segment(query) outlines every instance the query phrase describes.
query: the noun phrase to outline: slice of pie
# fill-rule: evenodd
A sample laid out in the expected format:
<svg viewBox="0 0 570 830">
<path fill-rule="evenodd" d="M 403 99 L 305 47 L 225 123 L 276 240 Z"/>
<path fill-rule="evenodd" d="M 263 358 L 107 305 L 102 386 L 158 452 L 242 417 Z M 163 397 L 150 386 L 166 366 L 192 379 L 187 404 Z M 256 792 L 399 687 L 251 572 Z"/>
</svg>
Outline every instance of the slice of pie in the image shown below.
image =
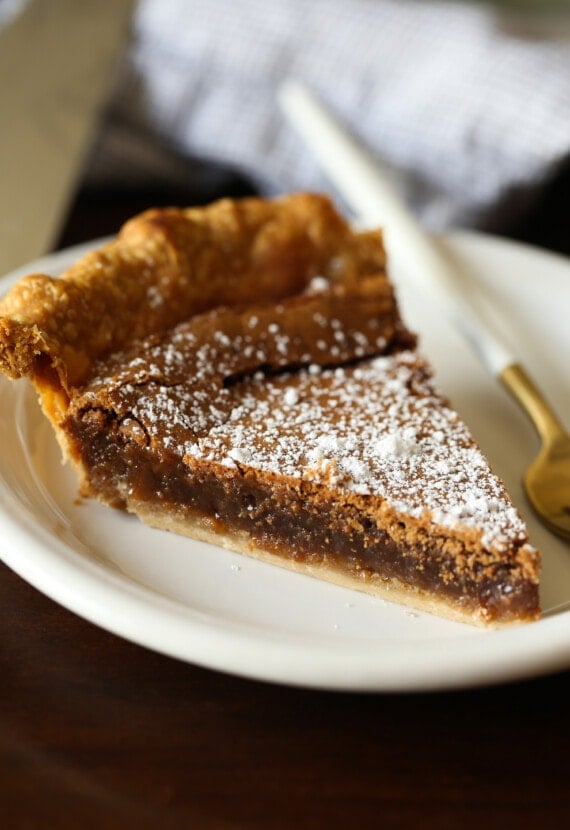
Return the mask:
<svg viewBox="0 0 570 830">
<path fill-rule="evenodd" d="M 19 282 L 0 303 L 0 368 L 12 378 L 27 376 L 35 386 L 65 454 L 79 474 L 81 493 L 135 513 L 148 524 L 228 547 L 273 563 L 462 621 L 494 626 L 537 619 L 540 555 L 529 545 L 526 527 L 463 422 L 434 386 L 429 366 L 415 349 L 415 338 L 402 321 L 386 269 L 380 232 L 355 233 L 323 196 L 298 194 L 277 200 L 224 200 L 202 209 L 153 209 L 127 223 L 116 240 L 86 257 L 57 279 L 35 274 Z"/>
</svg>

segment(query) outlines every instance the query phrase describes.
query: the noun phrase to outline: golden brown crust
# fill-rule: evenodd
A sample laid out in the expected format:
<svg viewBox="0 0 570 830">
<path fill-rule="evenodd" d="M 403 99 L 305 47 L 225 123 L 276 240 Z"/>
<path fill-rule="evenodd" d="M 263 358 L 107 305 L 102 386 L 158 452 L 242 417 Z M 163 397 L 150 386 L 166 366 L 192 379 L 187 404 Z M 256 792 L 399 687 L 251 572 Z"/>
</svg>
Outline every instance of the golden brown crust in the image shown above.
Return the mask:
<svg viewBox="0 0 570 830">
<path fill-rule="evenodd" d="M 383 271 L 385 261 L 380 233 L 355 234 L 326 198 L 310 194 L 298 194 L 273 201 L 251 198 L 240 201 L 222 200 L 206 208 L 152 209 L 129 221 L 115 240 L 84 258 L 57 279 L 36 273 L 19 282 L 0 303 L 0 370 L 13 377 L 44 375 L 48 367 L 55 373 L 48 382 L 66 392 L 85 378 L 94 360 L 122 347 L 133 339 L 168 329 L 181 320 L 219 304 L 235 304 L 264 298 L 272 301 L 298 292 L 317 273 L 334 280 L 335 273 L 342 272 L 344 282 Z"/>
</svg>

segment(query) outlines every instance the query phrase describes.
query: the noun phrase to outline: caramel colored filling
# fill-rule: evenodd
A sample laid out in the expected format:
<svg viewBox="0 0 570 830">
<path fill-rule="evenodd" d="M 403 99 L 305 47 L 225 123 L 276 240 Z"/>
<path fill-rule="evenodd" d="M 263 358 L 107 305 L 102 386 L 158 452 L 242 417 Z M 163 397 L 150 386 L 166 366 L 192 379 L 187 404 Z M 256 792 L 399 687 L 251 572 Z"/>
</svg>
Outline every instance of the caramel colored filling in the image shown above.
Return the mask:
<svg viewBox="0 0 570 830">
<path fill-rule="evenodd" d="M 177 521 L 204 519 L 211 530 L 227 537 L 246 534 L 252 544 L 281 558 L 318 567 L 322 565 L 361 581 L 363 586 L 374 580 L 412 585 L 414 593 L 445 599 L 458 607 L 463 615 L 476 612 L 488 623 L 535 618 L 538 612 L 535 584 L 513 573 L 513 563 L 499 562 L 491 569 L 457 572 L 454 555 L 446 554 L 441 538 L 435 536 L 414 545 L 400 543 L 384 528 L 349 504 L 325 497 L 318 500 L 307 498 L 306 484 L 292 485 L 261 482 L 251 473 L 220 475 L 220 471 L 201 464 L 195 471 L 185 468 L 178 457 L 163 455 L 160 459 L 122 434 L 117 420 L 100 410 L 93 410 L 72 425 L 72 431 L 90 475 L 88 488 L 109 504 L 123 509 L 145 502 L 177 517 Z"/>
</svg>

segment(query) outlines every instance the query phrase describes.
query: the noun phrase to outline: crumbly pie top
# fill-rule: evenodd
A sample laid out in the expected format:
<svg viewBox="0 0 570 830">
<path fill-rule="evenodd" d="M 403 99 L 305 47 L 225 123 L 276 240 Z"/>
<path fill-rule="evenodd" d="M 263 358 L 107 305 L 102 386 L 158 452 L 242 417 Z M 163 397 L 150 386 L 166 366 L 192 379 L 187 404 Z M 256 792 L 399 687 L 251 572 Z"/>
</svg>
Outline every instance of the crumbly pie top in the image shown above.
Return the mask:
<svg viewBox="0 0 570 830">
<path fill-rule="evenodd" d="M 367 497 L 382 498 L 395 511 L 411 516 L 426 527 L 435 522 L 481 542 L 482 547 L 497 553 L 527 540 L 524 525 L 498 479 L 489 472 L 487 463 L 463 422 L 435 388 L 428 365 L 409 349 L 384 354 L 389 338 L 377 332 L 378 318 L 375 314 L 357 328 L 350 327 L 350 316 L 362 319 L 355 304 L 328 310 L 315 296 L 315 311 L 300 315 L 296 302 L 278 304 L 276 308 L 258 307 L 241 315 L 230 309 L 212 312 L 175 327 L 165 338 L 150 338 L 100 364 L 93 379 L 83 386 L 72 402 L 72 417 L 94 407 L 112 411 L 123 428 L 159 456 L 174 455 L 191 468 L 197 460 L 237 469 L 252 468 L 266 474 L 314 482 L 336 491 L 366 507 Z"/>
</svg>

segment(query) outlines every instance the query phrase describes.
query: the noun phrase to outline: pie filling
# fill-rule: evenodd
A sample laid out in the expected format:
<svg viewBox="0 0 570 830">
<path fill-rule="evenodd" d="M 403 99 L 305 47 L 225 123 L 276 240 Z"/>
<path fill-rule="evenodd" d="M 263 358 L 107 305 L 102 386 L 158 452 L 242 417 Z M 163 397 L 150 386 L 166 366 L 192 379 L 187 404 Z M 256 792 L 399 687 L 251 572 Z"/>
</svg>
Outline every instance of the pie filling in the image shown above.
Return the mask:
<svg viewBox="0 0 570 830">
<path fill-rule="evenodd" d="M 282 561 L 308 565 L 314 575 L 326 570 L 328 579 L 390 598 L 391 586 L 413 586 L 405 589 L 410 605 L 422 608 L 440 604 L 442 599 L 455 609 L 458 619 L 468 615 L 487 624 L 534 619 L 537 614 L 536 584 L 521 575 L 519 563 L 497 560 L 457 571 L 457 550 L 463 550 L 459 543 L 449 553 L 445 553 L 445 536 L 427 535 L 411 545 L 398 540 L 406 535 L 405 517 L 395 519 L 396 537 L 353 505 L 340 503 L 333 494 L 314 500 L 307 484 L 290 485 L 264 484 L 248 473 L 224 477 L 225 469 L 187 471 L 184 476 L 177 458 L 157 462 L 150 453 L 133 442 L 109 441 L 109 431 L 86 426 L 78 430 L 77 440 L 81 442 L 86 465 L 91 470 L 91 487 L 110 505 L 130 509 L 150 522 L 168 528 L 171 521 L 162 522 L 155 512 L 157 500 L 178 531 L 187 526 L 189 535 L 200 535 L 198 528 L 207 530 L 203 537 L 214 541 L 218 535 L 227 547 L 246 551 L 249 546 L 271 553 Z"/>
<path fill-rule="evenodd" d="M 87 473 L 84 490 L 117 507 L 129 509 L 149 523 L 215 541 L 237 550 L 264 552 L 271 559 L 388 598 L 394 593 L 414 606 L 486 624 L 499 624 L 536 618 L 538 608 L 532 552 L 500 482 L 489 473 L 467 429 L 433 387 L 426 365 L 407 349 L 335 367 L 313 365 L 292 371 L 289 367 L 278 373 L 235 373 L 245 358 L 228 340 L 215 363 L 206 349 L 199 369 L 195 356 L 197 322 L 180 328 L 153 347 L 147 345 L 110 362 L 76 396 L 65 428 Z M 166 379 L 194 359 L 190 380 L 165 386 Z M 470 525 L 485 529 L 493 541 L 483 550 Z M 211 329 L 207 342 L 217 342 Z"/>
</svg>

